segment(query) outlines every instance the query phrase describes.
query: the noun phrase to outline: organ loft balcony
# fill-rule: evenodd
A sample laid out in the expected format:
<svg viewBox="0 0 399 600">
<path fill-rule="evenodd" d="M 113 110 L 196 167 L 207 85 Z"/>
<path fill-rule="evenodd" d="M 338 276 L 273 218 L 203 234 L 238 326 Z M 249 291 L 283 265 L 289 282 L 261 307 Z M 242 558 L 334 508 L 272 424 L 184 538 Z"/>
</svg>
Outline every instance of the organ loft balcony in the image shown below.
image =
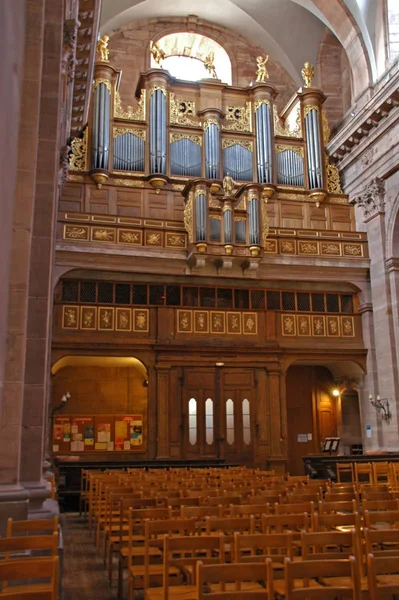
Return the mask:
<svg viewBox="0 0 399 600">
<path fill-rule="evenodd" d="M 354 210 L 341 190 L 338 171 L 327 155 L 325 148 L 329 138 L 329 128 L 323 109 L 324 93 L 313 87 L 309 76 L 280 113 L 276 105 L 277 89 L 266 79 L 251 82 L 244 88 L 230 86 L 215 78 L 192 82 L 177 80 L 161 68 L 154 68 L 141 75 L 136 92 L 137 103 L 133 106 L 125 106 L 118 90 L 122 74 L 106 60 L 96 62 L 88 126 L 81 137 L 72 139 L 68 173 L 60 195 L 56 250 L 57 264 L 62 268 L 100 267 L 153 273 L 214 275 L 241 277 L 281 276 L 281 265 L 290 266 L 292 275 L 311 277 L 309 266 L 317 267 L 313 277 L 320 277 L 319 266 L 329 268 L 329 277 L 364 279 L 369 264 L 366 235 L 356 231 Z"/>
</svg>

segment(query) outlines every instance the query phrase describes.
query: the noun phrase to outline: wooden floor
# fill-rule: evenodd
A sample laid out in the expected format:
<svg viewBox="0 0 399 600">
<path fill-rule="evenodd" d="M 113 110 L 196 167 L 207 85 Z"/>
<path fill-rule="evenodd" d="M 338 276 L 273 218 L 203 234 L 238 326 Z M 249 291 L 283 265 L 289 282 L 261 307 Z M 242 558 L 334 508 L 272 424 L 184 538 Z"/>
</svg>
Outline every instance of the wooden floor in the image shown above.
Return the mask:
<svg viewBox="0 0 399 600">
<path fill-rule="evenodd" d="M 117 600 L 116 583 L 112 590 L 109 585 L 108 578 L 101 559 L 97 556 L 93 542 L 88 533 L 87 521 L 72 512 L 61 516 L 61 521 L 64 543 L 63 588 L 63 600 Z M 126 581 L 124 598 L 127 598 L 127 583 Z M 137 594 L 137 600 L 142 599 L 144 594 Z"/>
</svg>

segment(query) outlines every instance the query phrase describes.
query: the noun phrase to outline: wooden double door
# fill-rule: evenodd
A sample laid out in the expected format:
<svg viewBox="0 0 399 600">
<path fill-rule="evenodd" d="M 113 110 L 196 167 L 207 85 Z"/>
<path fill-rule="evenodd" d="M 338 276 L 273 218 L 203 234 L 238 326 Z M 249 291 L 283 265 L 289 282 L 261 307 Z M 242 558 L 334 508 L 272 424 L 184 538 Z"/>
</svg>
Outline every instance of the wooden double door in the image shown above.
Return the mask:
<svg viewBox="0 0 399 600">
<path fill-rule="evenodd" d="M 183 456 L 187 459 L 219 458 L 224 459 L 228 463 L 244 464 L 249 466 L 253 463 L 256 429 L 256 403 L 254 370 L 248 369 L 224 369 L 224 367 L 216 367 L 212 369 L 193 369 L 185 368 L 182 385 L 183 439 Z"/>
</svg>

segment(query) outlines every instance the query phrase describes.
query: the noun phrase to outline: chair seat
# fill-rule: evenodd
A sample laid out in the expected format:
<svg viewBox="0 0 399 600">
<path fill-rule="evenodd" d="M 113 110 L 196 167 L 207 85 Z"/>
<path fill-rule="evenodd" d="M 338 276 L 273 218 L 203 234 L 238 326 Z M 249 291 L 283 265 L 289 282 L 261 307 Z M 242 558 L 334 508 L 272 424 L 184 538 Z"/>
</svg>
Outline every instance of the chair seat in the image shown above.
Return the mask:
<svg viewBox="0 0 399 600">
<path fill-rule="evenodd" d="M 120 553 L 123 558 L 125 558 L 129 556 L 143 556 L 146 554 L 146 550 L 144 546 L 140 547 L 134 547 L 129 551 L 129 547 L 125 547 L 120 550 Z M 148 550 L 149 557 L 150 556 L 161 556 L 162 554 L 161 550 L 159 548 L 151 547 Z"/>
<path fill-rule="evenodd" d="M 0 591 L 0 598 L 4 595 L 11 595 L 26 594 L 26 597 L 29 598 L 29 593 L 33 598 L 35 594 L 47 594 L 53 592 L 53 584 L 47 583 L 41 584 L 36 584 L 12 586 L 8 586 Z"/>
<path fill-rule="evenodd" d="M 197 587 L 192 585 L 183 585 L 181 586 L 169 586 L 168 591 L 168 596 L 169 600 L 197 600 Z M 164 592 L 163 588 L 152 588 L 146 590 L 145 596 L 145 600 L 163 600 L 164 596 Z"/>
<path fill-rule="evenodd" d="M 260 584 L 256 582 L 240 582 L 240 588 L 242 591 L 265 590 L 265 587 Z M 214 593 L 222 591 L 221 584 L 208 584 L 209 591 Z M 231 592 L 235 591 L 235 583 L 227 583 L 224 588 L 226 591 Z"/>
<path fill-rule="evenodd" d="M 277 579 L 279 580 L 274 579 L 273 584 L 275 594 L 281 597 L 285 597 L 286 593 L 285 580 L 283 579 Z M 309 582 L 309 588 L 319 588 L 324 587 L 316 581 L 311 579 Z M 301 588 L 302 580 L 297 580 L 293 583 L 295 588 Z"/>
<path fill-rule="evenodd" d="M 145 573 L 145 565 L 134 565 L 128 569 L 130 575 L 134 577 L 144 577 Z M 163 575 L 163 563 L 158 565 L 148 565 L 148 571 L 150 575 Z M 169 568 L 169 575 L 180 575 L 180 570 L 174 567 Z"/>
</svg>

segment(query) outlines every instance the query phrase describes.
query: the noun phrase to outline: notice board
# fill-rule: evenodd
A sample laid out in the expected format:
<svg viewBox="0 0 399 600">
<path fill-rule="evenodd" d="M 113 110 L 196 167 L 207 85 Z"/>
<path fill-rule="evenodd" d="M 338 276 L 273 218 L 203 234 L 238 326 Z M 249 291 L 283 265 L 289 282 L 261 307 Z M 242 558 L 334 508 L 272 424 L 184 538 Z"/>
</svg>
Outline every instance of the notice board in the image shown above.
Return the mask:
<svg viewBox="0 0 399 600">
<path fill-rule="evenodd" d="M 131 414 L 129 415 L 69 415 L 55 416 L 53 422 L 53 441 L 52 448 L 54 453 L 76 453 L 99 452 L 135 452 L 144 450 L 143 415 L 139 414 Z"/>
</svg>

